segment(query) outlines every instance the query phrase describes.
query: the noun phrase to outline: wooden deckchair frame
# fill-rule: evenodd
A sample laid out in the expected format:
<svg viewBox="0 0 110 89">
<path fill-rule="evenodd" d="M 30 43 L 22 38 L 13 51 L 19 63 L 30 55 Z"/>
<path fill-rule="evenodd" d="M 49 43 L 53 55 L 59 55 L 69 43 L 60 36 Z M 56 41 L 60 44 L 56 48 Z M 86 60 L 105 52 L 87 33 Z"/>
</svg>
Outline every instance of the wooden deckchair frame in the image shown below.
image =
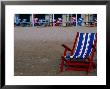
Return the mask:
<svg viewBox="0 0 110 89">
<path fill-rule="evenodd" d="M 66 60 L 65 58 L 67 50 L 68 51 L 72 52 L 71 53 L 72 56 L 75 50 L 73 49 L 75 49 L 79 34 L 79 33 L 78 31 L 75 39 L 75 40 L 73 44 L 73 48 L 71 49 L 67 46 L 64 44 L 61 45 L 65 48 L 64 53 L 64 54 L 65 55 L 61 56 L 61 60 L 60 69 L 61 72 L 64 71 L 64 67 L 66 64 L 67 69 L 66 67 L 65 70 L 73 70 L 82 71 L 86 71 L 88 73 L 92 70 L 93 70 L 94 67 L 96 67 L 96 64 L 93 62 L 94 54 L 96 50 L 97 36 L 97 32 L 95 36 L 96 38 L 94 42 L 94 46 L 93 44 L 91 54 L 88 58 L 87 56 L 83 61 L 75 61 L 75 60 L 70 58 L 70 60 Z M 75 68 L 74 68 L 70 66 L 75 66 Z"/>
</svg>

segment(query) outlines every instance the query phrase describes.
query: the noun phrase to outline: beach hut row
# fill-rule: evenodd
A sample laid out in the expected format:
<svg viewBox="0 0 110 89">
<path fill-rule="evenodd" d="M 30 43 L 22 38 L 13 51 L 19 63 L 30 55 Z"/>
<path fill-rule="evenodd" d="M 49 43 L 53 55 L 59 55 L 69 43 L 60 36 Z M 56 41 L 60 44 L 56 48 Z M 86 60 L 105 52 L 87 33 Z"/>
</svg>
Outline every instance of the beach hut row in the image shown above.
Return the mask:
<svg viewBox="0 0 110 89">
<path fill-rule="evenodd" d="M 89 27 L 94 26 L 92 27 L 97 26 L 97 14 L 15 14 L 14 19 L 14 26 L 23 26 L 23 27 L 27 26 L 31 26 L 35 27 L 36 26 L 40 27 L 53 26 L 66 26 L 64 27 L 71 26 L 87 26 Z"/>
</svg>

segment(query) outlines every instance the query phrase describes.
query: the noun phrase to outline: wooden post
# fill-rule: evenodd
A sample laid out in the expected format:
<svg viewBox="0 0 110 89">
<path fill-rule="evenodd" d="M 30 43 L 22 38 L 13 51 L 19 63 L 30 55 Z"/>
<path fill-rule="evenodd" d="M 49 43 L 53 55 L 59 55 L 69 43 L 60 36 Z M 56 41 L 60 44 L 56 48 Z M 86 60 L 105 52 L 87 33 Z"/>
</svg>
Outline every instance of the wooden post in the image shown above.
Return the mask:
<svg viewBox="0 0 110 89">
<path fill-rule="evenodd" d="M 77 13 L 76 15 L 76 27 L 77 25 Z"/>
<path fill-rule="evenodd" d="M 54 13 L 53 15 L 53 28 L 54 26 Z"/>
<path fill-rule="evenodd" d="M 32 25 L 34 28 L 34 14 L 32 14 Z"/>
<path fill-rule="evenodd" d="M 70 22 L 71 27 L 72 25 L 72 15 L 71 13 Z"/>
<path fill-rule="evenodd" d="M 81 14 L 81 18 L 83 18 L 83 21 L 82 26 L 84 26 L 84 21 L 85 17 L 84 19 L 85 15 L 86 14 Z"/>
<path fill-rule="evenodd" d="M 63 14 L 62 19 L 63 17 L 62 22 L 62 26 L 66 26 L 66 14 Z"/>
</svg>

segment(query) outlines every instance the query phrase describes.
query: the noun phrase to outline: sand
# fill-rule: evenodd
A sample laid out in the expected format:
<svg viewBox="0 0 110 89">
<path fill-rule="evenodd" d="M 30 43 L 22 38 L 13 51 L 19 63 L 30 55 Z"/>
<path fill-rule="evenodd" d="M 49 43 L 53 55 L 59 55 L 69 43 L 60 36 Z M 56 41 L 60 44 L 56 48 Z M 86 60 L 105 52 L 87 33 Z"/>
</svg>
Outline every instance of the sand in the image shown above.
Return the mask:
<svg viewBox="0 0 110 89">
<path fill-rule="evenodd" d="M 59 72 L 59 69 L 60 59 L 63 54 L 64 48 L 60 45 L 64 44 L 68 45 L 71 49 L 73 45 L 73 40 L 76 34 L 76 32 L 97 32 L 97 28 L 95 27 L 38 27 L 15 27 L 14 32 L 14 75 L 17 76 L 78 76 L 82 75 L 82 76 L 86 74 L 86 72 L 80 71 L 69 71 Z M 97 71 L 95 70 L 88 74 L 93 76 L 97 75 Z"/>
</svg>

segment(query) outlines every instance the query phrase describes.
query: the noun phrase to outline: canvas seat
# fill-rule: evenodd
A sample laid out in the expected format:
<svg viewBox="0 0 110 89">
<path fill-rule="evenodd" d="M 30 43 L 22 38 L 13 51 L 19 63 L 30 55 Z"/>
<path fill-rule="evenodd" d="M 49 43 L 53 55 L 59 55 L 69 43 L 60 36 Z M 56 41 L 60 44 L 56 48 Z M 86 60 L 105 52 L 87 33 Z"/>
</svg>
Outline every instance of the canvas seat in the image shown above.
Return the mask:
<svg viewBox="0 0 110 89">
<path fill-rule="evenodd" d="M 67 46 L 65 44 L 61 45 L 65 48 L 64 53 L 63 57 L 62 55 L 61 58 L 60 71 L 63 71 L 64 69 L 64 65 L 68 66 L 68 68 L 65 70 L 84 70 L 88 72 L 90 72 L 93 67 L 95 64 L 93 60 L 94 54 L 94 53 L 96 50 L 97 34 L 95 33 L 80 33 L 78 31 L 74 42 L 73 48 L 71 49 Z M 81 67 L 79 68 L 74 68 L 70 67 L 72 65 L 77 67 Z M 68 52 L 69 50 L 69 54 Z"/>
</svg>

